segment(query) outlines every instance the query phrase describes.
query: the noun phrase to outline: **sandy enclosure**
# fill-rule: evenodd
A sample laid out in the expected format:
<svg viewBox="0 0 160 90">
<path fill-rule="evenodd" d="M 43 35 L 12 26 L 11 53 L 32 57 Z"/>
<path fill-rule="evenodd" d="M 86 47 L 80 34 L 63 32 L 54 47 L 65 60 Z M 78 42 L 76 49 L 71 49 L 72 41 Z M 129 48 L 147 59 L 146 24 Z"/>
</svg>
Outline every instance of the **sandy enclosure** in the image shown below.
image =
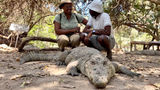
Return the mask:
<svg viewBox="0 0 160 90">
<path fill-rule="evenodd" d="M 56 63 L 50 62 L 45 62 L 41 61 L 33 62 L 29 62 L 22 65 L 19 64 L 19 60 L 18 58 L 22 55 L 15 50 L 17 49 L 0 47 L 0 90 L 97 90 L 88 80 L 84 75 L 76 76 L 74 77 L 67 75 L 65 70 L 66 66 L 58 66 L 54 64 Z M 133 71 L 143 74 L 142 75 L 141 77 L 136 77 L 132 78 L 123 74 L 117 73 L 116 74 L 111 80 L 108 84 L 105 89 L 101 89 L 104 90 L 160 90 L 160 56 L 153 56 L 135 55 L 120 53 L 114 53 L 113 56 L 113 61 L 117 61 L 126 66 Z"/>
</svg>

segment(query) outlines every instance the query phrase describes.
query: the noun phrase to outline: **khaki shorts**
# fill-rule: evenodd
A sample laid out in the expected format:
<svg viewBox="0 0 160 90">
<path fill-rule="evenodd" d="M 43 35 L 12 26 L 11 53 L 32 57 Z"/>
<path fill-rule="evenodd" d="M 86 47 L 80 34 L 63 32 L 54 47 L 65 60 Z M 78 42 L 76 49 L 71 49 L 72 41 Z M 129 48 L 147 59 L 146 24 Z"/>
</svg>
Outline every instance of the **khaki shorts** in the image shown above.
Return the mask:
<svg viewBox="0 0 160 90">
<path fill-rule="evenodd" d="M 101 51 L 104 50 L 106 49 L 102 46 L 100 44 L 97 39 L 98 37 L 98 35 L 92 35 L 90 39 L 91 43 L 92 43 L 93 47 Z M 115 45 L 115 41 L 114 37 L 111 37 L 106 35 L 106 36 L 110 41 L 110 45 L 112 50 L 113 49 Z"/>
<path fill-rule="evenodd" d="M 60 49 L 61 49 L 68 46 L 75 47 L 79 46 L 80 44 L 80 35 L 78 34 L 74 34 L 69 36 L 65 35 L 59 35 L 57 38 L 57 42 Z"/>
</svg>

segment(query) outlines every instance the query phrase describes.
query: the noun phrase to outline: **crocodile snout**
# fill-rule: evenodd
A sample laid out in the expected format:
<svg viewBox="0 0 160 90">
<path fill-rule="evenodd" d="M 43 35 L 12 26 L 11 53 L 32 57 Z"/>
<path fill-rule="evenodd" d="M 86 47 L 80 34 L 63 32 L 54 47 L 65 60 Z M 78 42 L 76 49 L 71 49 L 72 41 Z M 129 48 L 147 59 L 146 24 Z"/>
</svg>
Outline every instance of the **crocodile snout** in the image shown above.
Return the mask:
<svg viewBox="0 0 160 90">
<path fill-rule="evenodd" d="M 94 84 L 96 88 L 105 88 L 108 82 L 107 77 L 103 76 L 97 76 L 99 77 L 94 77 L 96 78 L 92 79 L 92 83 Z"/>
</svg>

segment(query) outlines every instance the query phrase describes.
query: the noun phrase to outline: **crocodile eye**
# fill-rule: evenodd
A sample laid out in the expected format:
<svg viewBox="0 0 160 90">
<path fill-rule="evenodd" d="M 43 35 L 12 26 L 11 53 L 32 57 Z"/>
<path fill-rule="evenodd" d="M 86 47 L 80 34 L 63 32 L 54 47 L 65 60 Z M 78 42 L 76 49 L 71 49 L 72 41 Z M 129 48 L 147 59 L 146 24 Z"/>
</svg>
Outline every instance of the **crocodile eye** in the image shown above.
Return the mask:
<svg viewBox="0 0 160 90">
<path fill-rule="evenodd" d="M 98 56 L 97 61 L 98 61 L 102 58 L 100 58 Z"/>
<path fill-rule="evenodd" d="M 105 61 L 104 60 L 103 65 L 107 65 L 107 61 Z"/>
<path fill-rule="evenodd" d="M 96 64 L 95 61 L 91 61 L 91 65 L 95 65 Z"/>
</svg>

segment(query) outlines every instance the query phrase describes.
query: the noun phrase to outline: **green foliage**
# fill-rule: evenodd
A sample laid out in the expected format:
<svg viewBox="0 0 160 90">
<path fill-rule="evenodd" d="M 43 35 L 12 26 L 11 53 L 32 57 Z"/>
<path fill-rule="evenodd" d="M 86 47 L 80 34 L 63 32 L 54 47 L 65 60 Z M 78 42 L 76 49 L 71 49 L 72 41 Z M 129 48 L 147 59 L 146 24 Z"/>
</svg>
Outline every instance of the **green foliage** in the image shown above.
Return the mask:
<svg viewBox="0 0 160 90">
<path fill-rule="evenodd" d="M 158 41 L 159 39 L 160 41 L 160 27 L 157 26 L 160 26 L 160 5 L 154 3 L 149 1 L 150 0 L 106 0 L 106 3 L 105 1 L 104 6 L 105 12 L 109 13 L 112 21 L 113 27 L 115 31 L 115 35 L 118 47 L 122 49 L 128 50 L 129 49 L 130 41 L 151 41 L 153 38 Z"/>
<path fill-rule="evenodd" d="M 153 38 L 155 38 L 155 40 L 160 40 L 159 32 L 160 28 L 160 24 L 159 26 L 160 20 L 160 4 L 157 4 L 149 1 L 152 1 L 150 0 L 106 0 L 106 2 L 104 2 L 104 6 L 105 12 L 109 13 L 111 17 L 113 28 L 116 30 L 115 33 L 116 38 L 117 42 L 121 49 L 122 48 L 128 48 L 129 46 L 130 41 L 136 40 L 143 41 L 149 41 Z M 26 24 L 30 26 L 31 27 L 31 31 L 29 32 L 29 36 L 41 36 L 45 37 L 56 38 L 56 36 L 54 32 L 53 20 L 56 12 L 52 13 L 49 9 L 50 8 L 46 8 L 46 5 L 51 4 L 52 4 L 57 7 L 60 2 L 60 0 L 24 0 L 20 1 L 16 0 L 0 0 L 0 24 L 2 34 L 6 36 L 8 36 L 5 32 L 3 33 L 2 31 L 7 30 L 7 29 L 12 22 L 20 24 Z M 55 44 L 53 43 L 49 43 L 37 41 L 35 42 L 30 42 L 33 44 L 41 48 L 53 46 L 55 46 Z M 79 1 L 77 0 L 71 0 L 74 1 Z M 157 0 L 157 3 L 160 1 L 158 0 Z M 117 27 L 120 29 L 115 29 Z M 50 16 L 48 15 L 53 15 L 54 16 Z M 48 16 L 50 17 L 44 17 Z"/>
<path fill-rule="evenodd" d="M 151 35 L 147 34 L 148 33 L 139 32 L 135 29 L 128 27 L 123 27 L 119 28 L 119 29 L 115 31 L 115 37 L 117 45 L 117 47 L 125 51 L 129 51 L 130 49 L 130 42 L 133 41 L 147 41 L 145 42 L 151 41 L 152 37 L 151 39 Z M 137 46 L 137 49 L 142 50 L 143 47 L 141 46 Z"/>
<path fill-rule="evenodd" d="M 4 22 L 5 21 L 5 17 L 2 15 L 0 15 L 0 22 Z"/>
<path fill-rule="evenodd" d="M 30 31 L 28 34 L 28 36 L 36 36 L 47 37 L 55 39 L 56 37 L 55 33 L 54 32 L 54 25 L 53 24 L 54 16 L 49 16 L 43 19 L 38 23 L 35 25 L 34 26 Z M 31 41 L 30 43 L 40 48 L 45 48 L 52 47 L 56 45 L 55 43 L 38 41 Z"/>
<path fill-rule="evenodd" d="M 111 18 L 114 28 L 124 26 L 124 25 L 135 29 L 139 31 L 139 32 L 143 32 L 151 35 L 153 39 L 154 37 L 155 39 L 156 40 L 160 40 L 160 35 L 159 37 L 160 32 L 158 31 L 160 28 L 158 28 L 157 24 L 159 24 L 160 20 L 160 15 L 159 13 L 160 9 L 160 5 L 158 5 L 147 0 L 116 0 L 108 1 L 109 0 L 105 1 L 109 4 L 105 4 L 104 7 L 105 11 L 109 13 L 111 17 Z"/>
</svg>

